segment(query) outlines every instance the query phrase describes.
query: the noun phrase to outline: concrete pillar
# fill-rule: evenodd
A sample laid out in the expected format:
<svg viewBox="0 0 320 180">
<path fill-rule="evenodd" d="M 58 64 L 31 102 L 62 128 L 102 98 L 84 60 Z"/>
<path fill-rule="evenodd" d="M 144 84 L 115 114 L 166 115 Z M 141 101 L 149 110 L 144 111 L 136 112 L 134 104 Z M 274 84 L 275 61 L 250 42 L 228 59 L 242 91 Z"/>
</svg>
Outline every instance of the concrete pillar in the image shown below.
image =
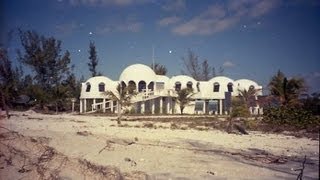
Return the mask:
<svg viewBox="0 0 320 180">
<path fill-rule="evenodd" d="M 114 113 L 114 109 L 113 100 L 111 100 L 109 104 L 110 106 L 111 113 Z"/>
<path fill-rule="evenodd" d="M 80 113 L 83 113 L 83 105 L 82 101 L 84 100 L 80 99 Z"/>
<path fill-rule="evenodd" d="M 206 114 L 206 103 L 207 102 L 203 101 L 203 114 Z"/>
<path fill-rule="evenodd" d="M 88 99 L 84 99 L 84 113 L 87 112 L 87 105 L 86 100 Z"/>
<path fill-rule="evenodd" d="M 166 107 L 167 111 L 167 112 L 165 113 L 170 114 L 170 99 L 171 98 L 167 97 L 166 103 L 167 109 Z"/>
<path fill-rule="evenodd" d="M 222 112 L 223 109 L 222 108 L 222 99 L 220 99 L 219 102 L 219 115 L 222 115 L 223 110 Z"/>
<path fill-rule="evenodd" d="M 145 104 L 144 100 L 141 104 L 141 114 L 144 114 L 145 112 Z"/>
<path fill-rule="evenodd" d="M 160 97 L 160 106 L 159 113 L 162 114 L 163 112 L 163 99 L 164 98 Z"/>
<path fill-rule="evenodd" d="M 155 99 L 152 99 L 151 102 L 151 113 L 154 114 L 155 114 Z"/>
<path fill-rule="evenodd" d="M 95 110 L 96 110 L 96 99 L 94 98 L 93 100 L 92 111 Z"/>
<path fill-rule="evenodd" d="M 103 99 L 103 103 L 102 107 L 103 109 L 103 113 L 107 112 L 106 111 L 106 101 L 104 97 Z"/>
</svg>

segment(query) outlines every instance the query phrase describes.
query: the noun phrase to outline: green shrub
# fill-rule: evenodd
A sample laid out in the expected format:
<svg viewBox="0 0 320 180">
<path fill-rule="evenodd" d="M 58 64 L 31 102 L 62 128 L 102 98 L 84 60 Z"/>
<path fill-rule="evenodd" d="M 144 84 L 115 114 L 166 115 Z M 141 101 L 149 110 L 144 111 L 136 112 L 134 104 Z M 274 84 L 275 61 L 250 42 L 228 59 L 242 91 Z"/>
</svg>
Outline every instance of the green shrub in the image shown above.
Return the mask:
<svg viewBox="0 0 320 180">
<path fill-rule="evenodd" d="M 291 125 L 300 128 L 306 128 L 311 125 L 318 126 L 320 125 L 320 118 L 312 115 L 313 114 L 309 111 L 305 110 L 301 108 L 293 107 L 289 107 L 281 106 L 283 107 L 275 108 L 269 108 L 264 110 L 263 121 L 267 123 L 270 123 L 276 125 Z"/>
</svg>

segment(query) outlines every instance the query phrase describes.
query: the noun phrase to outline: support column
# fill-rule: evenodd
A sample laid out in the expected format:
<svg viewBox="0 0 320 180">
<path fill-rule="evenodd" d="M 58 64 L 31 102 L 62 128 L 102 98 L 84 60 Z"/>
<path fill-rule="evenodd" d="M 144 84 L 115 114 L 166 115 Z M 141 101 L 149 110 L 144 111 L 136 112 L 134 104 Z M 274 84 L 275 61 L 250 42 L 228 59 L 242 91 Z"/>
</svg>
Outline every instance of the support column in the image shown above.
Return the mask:
<svg viewBox="0 0 320 180">
<path fill-rule="evenodd" d="M 83 113 L 83 105 L 82 101 L 84 100 L 80 99 L 80 113 Z"/>
<path fill-rule="evenodd" d="M 219 115 L 222 115 L 223 110 L 222 112 L 223 109 L 222 108 L 222 99 L 219 99 Z"/>
<path fill-rule="evenodd" d="M 164 98 L 160 97 L 160 106 L 159 113 L 162 114 L 163 112 L 163 99 Z"/>
<path fill-rule="evenodd" d="M 151 113 L 154 114 L 155 114 L 155 99 L 152 99 L 151 102 Z"/>
<path fill-rule="evenodd" d="M 203 104 L 204 104 L 203 107 L 203 114 L 206 114 L 206 101 L 204 99 Z"/>
<path fill-rule="evenodd" d="M 170 114 L 170 99 L 171 98 L 167 97 L 166 106 L 167 106 L 166 110 L 167 108 L 167 112 L 165 113 Z"/>
<path fill-rule="evenodd" d="M 145 112 L 145 104 L 144 100 L 141 104 L 141 114 L 144 114 Z"/>
<path fill-rule="evenodd" d="M 92 111 L 95 110 L 96 110 L 96 99 L 94 98 L 93 100 Z"/>
<path fill-rule="evenodd" d="M 103 103 L 102 107 L 103 109 L 103 113 L 107 112 L 106 111 L 106 101 L 104 97 L 103 99 Z"/>
<path fill-rule="evenodd" d="M 84 99 L 84 113 L 87 112 L 87 105 L 86 100 L 88 99 Z"/>
<path fill-rule="evenodd" d="M 114 113 L 114 109 L 113 100 L 111 100 L 110 103 L 110 107 L 111 113 Z"/>
</svg>

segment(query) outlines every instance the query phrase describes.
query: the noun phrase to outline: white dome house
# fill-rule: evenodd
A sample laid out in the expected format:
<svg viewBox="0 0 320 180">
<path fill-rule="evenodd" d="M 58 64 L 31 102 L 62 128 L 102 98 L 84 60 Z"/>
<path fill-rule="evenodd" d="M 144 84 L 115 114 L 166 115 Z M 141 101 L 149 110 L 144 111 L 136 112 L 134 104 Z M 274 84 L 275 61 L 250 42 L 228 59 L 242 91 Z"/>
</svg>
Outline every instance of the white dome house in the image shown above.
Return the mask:
<svg viewBox="0 0 320 180">
<path fill-rule="evenodd" d="M 119 81 L 115 81 L 103 76 L 92 77 L 82 84 L 80 100 L 80 113 L 88 113 L 98 111 L 116 113 L 118 106 L 117 101 L 110 100 L 103 92 L 106 91 L 111 91 L 115 92 L 119 82 L 122 87 L 132 86 L 138 94 L 131 99 L 131 105 L 126 109 L 137 113 L 146 114 L 176 114 L 180 113 L 179 102 L 175 99 L 178 95 L 177 92 L 185 88 L 192 88 L 194 93 L 191 97 L 192 101 L 186 106 L 184 113 L 189 114 L 212 114 L 221 115 L 230 113 L 231 103 L 231 96 L 238 96 L 238 89 L 248 89 L 253 88 L 258 89 L 262 89 L 262 87 L 252 80 L 246 79 L 234 80 L 224 76 L 218 76 L 213 78 L 208 81 L 198 81 L 191 77 L 186 75 L 179 75 L 171 77 L 171 78 L 164 75 L 156 75 L 154 71 L 148 66 L 143 64 L 133 64 L 124 69 L 119 78 Z M 261 112 L 258 104 L 251 107 L 252 113 L 257 115 Z M 262 91 L 259 91 L 258 95 L 262 95 Z"/>
</svg>

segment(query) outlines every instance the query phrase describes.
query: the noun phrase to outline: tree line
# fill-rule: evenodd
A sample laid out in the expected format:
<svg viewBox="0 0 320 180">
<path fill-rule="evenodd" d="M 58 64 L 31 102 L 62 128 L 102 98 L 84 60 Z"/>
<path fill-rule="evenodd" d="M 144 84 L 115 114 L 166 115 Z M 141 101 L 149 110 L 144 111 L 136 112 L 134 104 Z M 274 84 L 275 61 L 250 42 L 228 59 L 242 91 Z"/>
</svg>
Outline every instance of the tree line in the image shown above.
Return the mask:
<svg viewBox="0 0 320 180">
<path fill-rule="evenodd" d="M 85 81 L 84 76 L 77 80 L 74 70 L 74 65 L 71 64 L 71 56 L 69 51 L 62 51 L 62 42 L 52 37 L 48 37 L 41 35 L 34 31 L 25 31 L 19 30 L 18 35 L 23 49 L 17 50 L 17 58 L 21 65 L 28 67 L 32 73 L 28 74 L 24 74 L 22 66 L 14 66 L 8 55 L 7 48 L 3 45 L 0 46 L 0 99 L 1 107 L 6 110 L 17 105 L 25 103 L 29 97 L 28 105 L 33 106 L 39 109 L 57 111 L 68 110 L 71 102 L 71 98 L 79 99 L 80 95 L 81 82 Z M 306 87 L 303 79 L 292 78 L 288 78 L 280 71 L 270 80 L 269 87 L 271 97 L 276 97 L 281 106 L 288 107 L 304 106 L 319 114 L 319 92 L 303 101 L 299 98 L 301 94 L 305 92 Z M 223 75 L 224 69 L 220 67 L 217 73 L 215 67 L 210 65 L 207 59 L 201 60 L 193 51 L 189 49 L 185 57 L 182 57 L 183 68 L 181 73 L 189 75 L 198 81 L 206 81 L 218 75 Z M 92 40 L 89 44 L 88 57 L 88 61 L 87 65 L 92 77 L 102 75 L 97 69 L 99 61 L 95 44 Z M 177 100 L 183 104 L 188 103 L 193 92 L 189 90 L 183 90 Z M 167 69 L 164 65 L 158 64 L 150 65 L 158 75 L 167 75 Z M 249 89 L 247 92 L 239 92 L 245 105 L 248 98 L 245 96 L 253 96 L 256 92 Z M 180 106 L 182 112 L 184 107 Z"/>
<path fill-rule="evenodd" d="M 69 110 L 72 97 L 79 100 L 81 84 L 84 80 L 83 76 L 78 80 L 74 72 L 74 65 L 71 64 L 71 57 L 69 51 L 62 51 L 62 42 L 52 37 L 46 37 L 34 31 L 27 31 L 19 30 L 17 34 L 18 34 L 22 49 L 17 50 L 17 58 L 21 66 L 14 66 L 9 57 L 6 47 L 2 44 L 0 48 L 0 86 L 1 92 L 0 96 L 1 102 L 1 107 L 7 111 L 10 107 L 25 106 L 33 106 L 38 109 L 41 109 L 46 111 L 50 110 L 54 111 Z M 94 42 L 90 42 L 89 47 L 89 59 L 88 66 L 92 76 L 102 75 L 97 70 L 98 61 L 97 54 Z M 29 68 L 32 73 L 24 75 L 22 66 Z"/>
</svg>

